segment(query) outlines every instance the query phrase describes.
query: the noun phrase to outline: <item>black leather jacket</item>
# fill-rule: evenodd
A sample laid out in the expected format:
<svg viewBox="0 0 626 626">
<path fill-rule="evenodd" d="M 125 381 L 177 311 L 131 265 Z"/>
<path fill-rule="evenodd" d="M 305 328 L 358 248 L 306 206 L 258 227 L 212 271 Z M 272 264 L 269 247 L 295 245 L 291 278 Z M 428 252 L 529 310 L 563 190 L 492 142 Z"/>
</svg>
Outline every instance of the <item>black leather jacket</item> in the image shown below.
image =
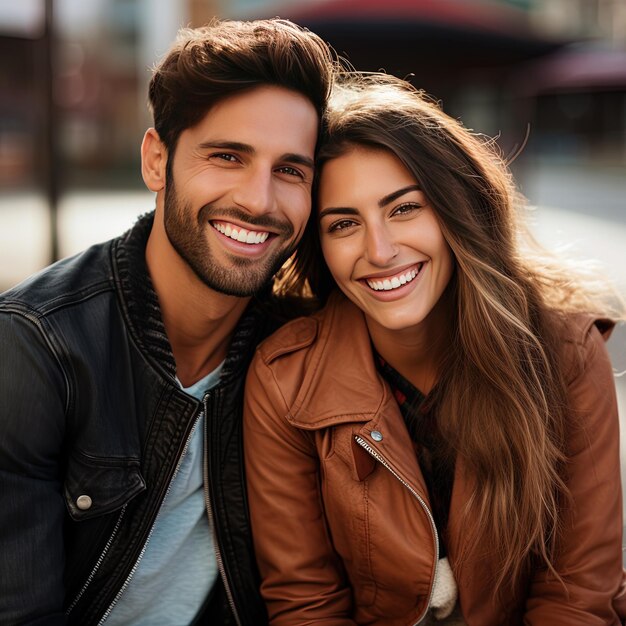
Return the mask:
<svg viewBox="0 0 626 626">
<path fill-rule="evenodd" d="M 183 393 L 175 382 L 175 365 L 143 257 L 153 216 L 145 216 L 125 235 L 54 265 L 0 296 L 0 624 L 100 624 L 132 575 L 193 426 L 201 412 L 205 411 L 205 485 L 207 508 L 215 533 L 220 582 L 196 623 L 260 625 L 268 622 L 259 594 L 256 567 L 252 551 L 243 468 L 241 432 L 242 393 L 246 370 L 256 344 L 276 326 L 258 304 L 253 302 L 238 324 L 218 386 L 200 403 Z"/>
</svg>

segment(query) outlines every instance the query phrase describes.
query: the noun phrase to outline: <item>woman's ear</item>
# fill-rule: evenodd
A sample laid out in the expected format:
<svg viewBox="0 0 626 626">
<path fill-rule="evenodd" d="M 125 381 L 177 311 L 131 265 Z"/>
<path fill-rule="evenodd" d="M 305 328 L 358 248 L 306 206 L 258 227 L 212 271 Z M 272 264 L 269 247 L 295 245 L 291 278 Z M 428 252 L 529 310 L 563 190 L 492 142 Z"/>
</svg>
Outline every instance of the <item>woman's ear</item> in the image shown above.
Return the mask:
<svg viewBox="0 0 626 626">
<path fill-rule="evenodd" d="M 142 176 L 145 183 L 149 190 L 155 192 L 161 191 L 165 187 L 167 158 L 168 158 L 167 150 L 160 138 L 157 132 L 154 128 L 149 128 L 146 132 L 143 139 L 141 147 L 142 171 Z"/>
</svg>

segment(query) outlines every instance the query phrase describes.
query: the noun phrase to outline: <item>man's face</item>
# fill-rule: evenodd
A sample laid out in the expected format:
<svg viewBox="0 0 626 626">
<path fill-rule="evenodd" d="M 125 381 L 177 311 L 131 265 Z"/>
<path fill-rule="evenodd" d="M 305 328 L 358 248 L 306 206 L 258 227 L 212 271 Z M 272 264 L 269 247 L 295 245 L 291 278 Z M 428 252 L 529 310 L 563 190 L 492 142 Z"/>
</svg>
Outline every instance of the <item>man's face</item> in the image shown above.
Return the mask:
<svg viewBox="0 0 626 626">
<path fill-rule="evenodd" d="M 166 233 L 173 247 L 205 285 L 219 292 L 240 297 L 251 296 L 262 288 L 292 253 L 301 236 L 310 213 L 314 153 L 318 130 L 318 116 L 312 103 L 302 95 L 280 87 L 262 86 L 224 99 L 212 108 L 199 124 L 182 132 L 179 138 L 166 184 L 164 204 L 164 220 Z"/>
</svg>

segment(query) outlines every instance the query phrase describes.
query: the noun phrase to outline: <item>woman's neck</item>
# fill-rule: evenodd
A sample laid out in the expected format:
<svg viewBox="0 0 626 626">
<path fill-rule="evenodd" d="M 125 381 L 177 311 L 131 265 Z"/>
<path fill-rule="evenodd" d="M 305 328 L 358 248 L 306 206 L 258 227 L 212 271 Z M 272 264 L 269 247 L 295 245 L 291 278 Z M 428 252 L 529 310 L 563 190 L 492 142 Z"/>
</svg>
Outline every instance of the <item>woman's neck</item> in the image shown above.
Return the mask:
<svg viewBox="0 0 626 626">
<path fill-rule="evenodd" d="M 425 395 L 435 386 L 439 377 L 439 366 L 451 342 L 451 307 L 445 294 L 427 317 L 416 326 L 399 330 L 390 330 L 379 325 L 370 318 L 366 318 L 371 339 L 376 350 L 381 357 Z"/>
</svg>

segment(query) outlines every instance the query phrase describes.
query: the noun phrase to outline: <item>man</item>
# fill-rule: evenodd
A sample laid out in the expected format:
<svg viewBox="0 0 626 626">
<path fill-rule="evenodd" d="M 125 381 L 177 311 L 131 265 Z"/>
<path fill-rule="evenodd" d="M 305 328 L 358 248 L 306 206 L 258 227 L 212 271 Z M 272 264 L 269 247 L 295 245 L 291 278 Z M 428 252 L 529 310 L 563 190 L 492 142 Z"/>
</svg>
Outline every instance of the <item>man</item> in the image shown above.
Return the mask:
<svg viewBox="0 0 626 626">
<path fill-rule="evenodd" d="M 143 218 L 125 235 L 52 266 L 0 296 L 0 624 L 264 624 L 267 618 L 258 594 L 243 478 L 240 421 L 244 375 L 255 344 L 276 326 L 257 297 L 297 244 L 309 215 L 314 153 L 320 116 L 329 92 L 333 69 L 330 51 L 318 37 L 284 20 L 215 23 L 203 29 L 185 31 L 153 74 L 149 95 L 155 126 L 146 132 L 142 146 L 142 173 L 147 187 L 156 193 L 156 212 Z"/>
</svg>

